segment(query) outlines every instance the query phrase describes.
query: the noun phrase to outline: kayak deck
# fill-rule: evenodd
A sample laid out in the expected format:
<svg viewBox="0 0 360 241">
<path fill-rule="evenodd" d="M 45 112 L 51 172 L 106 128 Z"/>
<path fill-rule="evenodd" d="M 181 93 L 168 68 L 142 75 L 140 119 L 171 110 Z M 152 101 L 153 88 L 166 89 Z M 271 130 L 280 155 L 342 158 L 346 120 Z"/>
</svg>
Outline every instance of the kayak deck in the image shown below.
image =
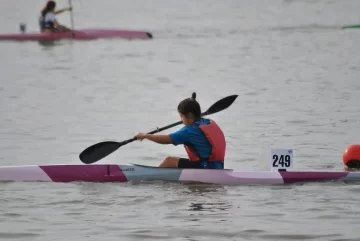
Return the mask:
<svg viewBox="0 0 360 241">
<path fill-rule="evenodd" d="M 0 40 L 28 41 L 49 40 L 71 39 L 80 40 L 89 40 L 101 38 L 114 38 L 137 39 L 150 39 L 153 37 L 151 33 L 143 31 L 122 30 L 112 29 L 78 29 L 80 30 L 75 30 L 71 32 L 65 32 L 43 33 L 26 33 L 4 34 L 0 34 Z"/>
<path fill-rule="evenodd" d="M 348 25 L 346 26 L 341 27 L 344 29 L 347 28 L 360 28 L 360 25 Z"/>
<path fill-rule="evenodd" d="M 95 164 L 91 165 L 71 164 L 60 164 L 58 165 L 48 165 L 8 166 L 0 167 L 0 181 L 17 181 L 32 182 L 36 181 L 43 182 L 117 182 L 140 181 L 150 181 L 154 180 L 167 181 L 195 182 L 215 184 L 234 185 L 265 184 L 287 184 L 301 182 L 312 182 L 336 180 L 360 180 L 360 172 L 343 172 L 320 171 L 315 172 L 301 171 L 274 172 L 268 171 L 237 171 L 230 169 L 219 170 L 197 169 L 163 168 L 133 164 L 118 165 L 114 164 Z"/>
</svg>

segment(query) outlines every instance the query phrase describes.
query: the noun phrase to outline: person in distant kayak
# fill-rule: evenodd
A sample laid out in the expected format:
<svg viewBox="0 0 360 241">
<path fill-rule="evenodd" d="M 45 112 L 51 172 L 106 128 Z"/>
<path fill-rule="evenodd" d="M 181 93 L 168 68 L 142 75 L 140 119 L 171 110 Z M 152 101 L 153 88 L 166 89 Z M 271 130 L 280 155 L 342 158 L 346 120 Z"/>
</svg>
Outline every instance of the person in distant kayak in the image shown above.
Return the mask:
<svg viewBox="0 0 360 241">
<path fill-rule="evenodd" d="M 46 5 L 42 11 L 41 10 L 41 15 L 39 19 L 40 31 L 43 32 L 57 32 L 72 31 L 72 30 L 58 23 L 56 19 L 56 15 L 66 11 L 71 11 L 72 9 L 71 7 L 62 9 L 55 12 L 56 4 L 54 1 L 48 1 Z"/>
<path fill-rule="evenodd" d="M 180 102 L 178 106 L 178 112 L 182 121 L 185 126 L 179 130 L 169 135 L 160 135 L 139 133 L 135 136 L 139 140 L 147 139 L 160 144 L 184 145 L 186 151 L 189 159 L 170 156 L 165 158 L 159 167 L 176 168 L 187 168 L 220 169 L 224 169 L 224 162 L 226 147 L 226 142 L 225 137 L 221 129 L 213 120 L 207 119 L 201 117 L 201 109 L 199 104 L 195 99 L 197 94 L 193 93 L 193 96 Z"/>
</svg>

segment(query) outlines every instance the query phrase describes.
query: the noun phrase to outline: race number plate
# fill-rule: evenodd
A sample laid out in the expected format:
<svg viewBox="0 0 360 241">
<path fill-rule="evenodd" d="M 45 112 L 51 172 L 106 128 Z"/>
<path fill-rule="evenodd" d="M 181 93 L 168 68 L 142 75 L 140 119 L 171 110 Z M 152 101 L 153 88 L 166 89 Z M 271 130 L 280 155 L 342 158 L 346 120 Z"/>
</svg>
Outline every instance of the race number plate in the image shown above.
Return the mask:
<svg viewBox="0 0 360 241">
<path fill-rule="evenodd" d="M 271 157 L 270 161 L 271 171 L 287 171 L 293 168 L 293 150 L 291 149 L 272 149 L 271 152 Z"/>
</svg>

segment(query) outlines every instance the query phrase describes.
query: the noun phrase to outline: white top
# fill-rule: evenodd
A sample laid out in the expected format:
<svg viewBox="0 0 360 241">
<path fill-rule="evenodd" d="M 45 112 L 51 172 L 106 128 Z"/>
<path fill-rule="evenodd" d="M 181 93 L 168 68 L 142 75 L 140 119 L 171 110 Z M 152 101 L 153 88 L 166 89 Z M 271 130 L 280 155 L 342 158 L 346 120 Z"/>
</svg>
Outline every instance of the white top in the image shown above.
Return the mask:
<svg viewBox="0 0 360 241">
<path fill-rule="evenodd" d="M 56 19 L 56 17 L 55 13 L 51 12 L 48 12 L 43 18 L 40 14 L 39 20 L 39 24 L 42 25 L 43 23 L 47 23 L 52 22 Z"/>
<path fill-rule="evenodd" d="M 40 14 L 39 21 L 40 32 L 41 31 L 45 30 L 44 29 L 44 28 L 48 28 L 49 24 L 50 24 L 56 19 L 55 15 L 56 16 L 54 12 L 48 12 L 43 18 Z"/>
<path fill-rule="evenodd" d="M 48 12 L 44 17 L 44 22 L 53 22 L 56 18 L 56 16 L 54 12 Z"/>
</svg>

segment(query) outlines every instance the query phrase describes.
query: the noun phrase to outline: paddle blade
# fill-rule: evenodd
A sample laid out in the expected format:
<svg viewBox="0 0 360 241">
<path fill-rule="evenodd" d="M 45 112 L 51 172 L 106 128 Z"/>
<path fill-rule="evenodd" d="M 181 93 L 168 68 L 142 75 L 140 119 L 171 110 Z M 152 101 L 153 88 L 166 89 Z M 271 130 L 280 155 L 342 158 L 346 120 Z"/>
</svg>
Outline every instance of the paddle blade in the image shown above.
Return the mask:
<svg viewBox="0 0 360 241">
<path fill-rule="evenodd" d="M 220 100 L 215 103 L 210 107 L 209 108 L 204 114 L 204 115 L 208 115 L 216 113 L 221 111 L 229 107 L 235 100 L 238 96 L 239 95 L 230 95 L 232 96 L 228 96 Z"/>
<path fill-rule="evenodd" d="M 115 151 L 116 150 L 124 144 L 122 143 L 110 141 L 105 141 L 107 142 L 101 142 L 91 146 L 87 148 L 82 152 L 80 153 L 79 157 L 82 162 L 86 164 L 90 164 L 96 162 Z"/>
</svg>

